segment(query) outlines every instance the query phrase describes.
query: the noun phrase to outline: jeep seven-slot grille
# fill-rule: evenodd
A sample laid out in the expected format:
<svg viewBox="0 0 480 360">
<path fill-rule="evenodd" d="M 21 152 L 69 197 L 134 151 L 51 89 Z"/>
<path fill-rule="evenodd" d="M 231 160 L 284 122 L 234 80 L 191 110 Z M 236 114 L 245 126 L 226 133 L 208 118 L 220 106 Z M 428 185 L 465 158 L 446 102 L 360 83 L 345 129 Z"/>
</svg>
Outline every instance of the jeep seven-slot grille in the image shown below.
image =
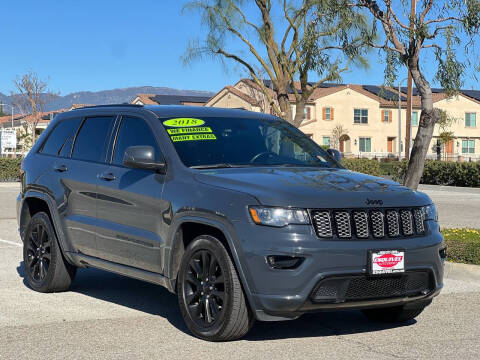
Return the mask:
<svg viewBox="0 0 480 360">
<path fill-rule="evenodd" d="M 314 228 L 318 237 L 323 238 L 328 238 L 337 237 L 341 239 L 346 239 L 354 237 L 361 239 L 372 238 L 377 238 L 422 235 L 425 231 L 424 219 L 422 210 L 418 208 L 401 208 L 399 209 L 377 209 L 373 210 L 369 209 L 315 210 L 311 210 L 311 215 Z"/>
</svg>

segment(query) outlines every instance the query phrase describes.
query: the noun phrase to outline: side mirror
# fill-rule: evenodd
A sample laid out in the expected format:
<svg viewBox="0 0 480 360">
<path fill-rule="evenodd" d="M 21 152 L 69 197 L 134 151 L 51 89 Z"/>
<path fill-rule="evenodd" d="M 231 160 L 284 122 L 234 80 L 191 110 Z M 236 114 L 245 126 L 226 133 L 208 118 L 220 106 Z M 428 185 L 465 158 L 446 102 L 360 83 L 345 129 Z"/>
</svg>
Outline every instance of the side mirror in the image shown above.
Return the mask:
<svg viewBox="0 0 480 360">
<path fill-rule="evenodd" d="M 166 164 L 162 161 L 157 161 L 155 158 L 155 151 L 153 147 L 149 146 L 132 146 L 127 148 L 125 152 L 123 161 L 123 165 L 130 168 L 143 169 L 153 170 L 161 172 L 165 170 Z"/>
<path fill-rule="evenodd" d="M 342 158 L 340 151 L 339 151 L 335 149 L 331 149 L 331 148 L 327 150 L 327 153 L 332 157 L 338 162 L 340 163 Z"/>
</svg>

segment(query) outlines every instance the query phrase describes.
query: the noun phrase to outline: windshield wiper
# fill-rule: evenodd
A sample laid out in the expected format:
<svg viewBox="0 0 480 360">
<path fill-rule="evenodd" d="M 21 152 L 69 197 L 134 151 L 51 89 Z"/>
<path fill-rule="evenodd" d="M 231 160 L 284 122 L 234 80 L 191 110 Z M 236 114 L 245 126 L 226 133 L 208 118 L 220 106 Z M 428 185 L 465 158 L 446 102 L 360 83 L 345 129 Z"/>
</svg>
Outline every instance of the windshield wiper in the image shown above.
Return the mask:
<svg viewBox="0 0 480 360">
<path fill-rule="evenodd" d="M 197 169 L 203 169 L 220 168 L 226 168 L 239 167 L 228 163 L 218 163 L 218 164 L 200 165 L 195 166 L 191 166 L 190 168 Z"/>
<path fill-rule="evenodd" d="M 287 167 L 319 167 L 323 168 L 325 167 L 329 167 L 326 163 L 325 165 L 321 164 L 306 164 L 288 163 L 285 163 L 281 164 L 273 164 L 269 166 Z"/>
</svg>

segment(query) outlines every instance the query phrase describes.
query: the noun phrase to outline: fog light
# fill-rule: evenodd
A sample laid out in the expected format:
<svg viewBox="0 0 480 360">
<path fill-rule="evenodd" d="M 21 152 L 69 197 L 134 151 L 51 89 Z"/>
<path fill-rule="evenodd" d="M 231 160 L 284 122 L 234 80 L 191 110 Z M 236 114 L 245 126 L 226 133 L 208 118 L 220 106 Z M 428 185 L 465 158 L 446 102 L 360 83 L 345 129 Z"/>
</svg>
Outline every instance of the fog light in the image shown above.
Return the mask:
<svg viewBox="0 0 480 360">
<path fill-rule="evenodd" d="M 278 255 L 269 255 L 271 256 L 267 256 L 267 262 L 272 268 L 277 269 L 294 269 L 301 265 L 305 258 L 301 257 L 288 256 Z"/>
</svg>

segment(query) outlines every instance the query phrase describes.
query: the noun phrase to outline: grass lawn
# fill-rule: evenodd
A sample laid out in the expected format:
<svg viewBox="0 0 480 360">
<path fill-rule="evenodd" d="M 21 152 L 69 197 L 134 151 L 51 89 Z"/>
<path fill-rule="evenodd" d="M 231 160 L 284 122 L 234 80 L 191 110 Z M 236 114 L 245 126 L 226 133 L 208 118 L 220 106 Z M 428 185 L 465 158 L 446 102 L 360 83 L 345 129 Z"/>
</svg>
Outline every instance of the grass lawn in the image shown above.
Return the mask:
<svg viewBox="0 0 480 360">
<path fill-rule="evenodd" d="M 447 246 L 447 261 L 471 264 L 480 265 L 480 229 L 463 228 L 459 229 L 443 229 L 442 233 L 445 239 Z"/>
</svg>

